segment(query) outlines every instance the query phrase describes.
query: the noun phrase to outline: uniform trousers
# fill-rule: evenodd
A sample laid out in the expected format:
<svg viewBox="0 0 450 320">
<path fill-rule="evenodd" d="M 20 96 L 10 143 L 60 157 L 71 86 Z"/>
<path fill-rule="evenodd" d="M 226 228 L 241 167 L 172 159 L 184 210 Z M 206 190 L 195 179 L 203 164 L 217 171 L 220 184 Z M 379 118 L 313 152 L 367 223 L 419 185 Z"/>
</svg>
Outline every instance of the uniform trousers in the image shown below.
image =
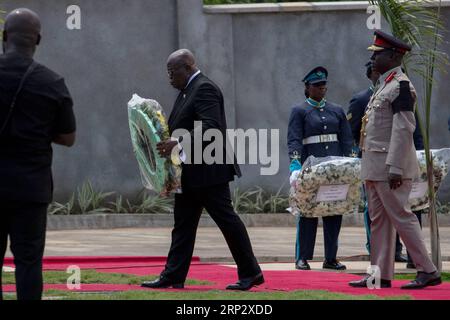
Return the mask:
<svg viewBox="0 0 450 320">
<path fill-rule="evenodd" d="M 299 217 L 297 225 L 296 250 L 296 263 L 300 260 L 311 260 L 313 259 L 318 223 L 318 218 L 311 218 Z M 338 248 L 338 239 L 342 222 L 342 215 L 323 217 L 323 227 L 325 256 L 325 260 L 331 262 L 335 261 L 336 259 Z"/>
<path fill-rule="evenodd" d="M 44 253 L 48 204 L 36 203 L 12 203 L 4 202 L 1 204 L 0 215 L 0 270 L 2 269 L 8 241 L 8 235 L 10 240 L 10 248 L 14 257 L 17 300 L 41 300 L 43 288 L 42 261 Z M 0 274 L 0 299 L 2 299 L 2 292 L 1 288 L 2 284 L 1 273 Z"/>
<path fill-rule="evenodd" d="M 394 266 L 396 229 L 403 241 L 413 261 L 416 265 L 417 270 L 429 273 L 436 271 L 436 267 L 433 264 L 428 254 L 422 234 L 418 219 L 409 208 L 408 201 L 412 186 L 412 180 L 404 180 L 402 186 L 394 190 L 391 190 L 388 182 L 382 181 L 367 181 L 365 182 L 368 199 L 369 212 L 371 220 L 371 264 L 380 268 L 381 278 L 385 280 L 392 280 L 394 276 Z"/>
</svg>

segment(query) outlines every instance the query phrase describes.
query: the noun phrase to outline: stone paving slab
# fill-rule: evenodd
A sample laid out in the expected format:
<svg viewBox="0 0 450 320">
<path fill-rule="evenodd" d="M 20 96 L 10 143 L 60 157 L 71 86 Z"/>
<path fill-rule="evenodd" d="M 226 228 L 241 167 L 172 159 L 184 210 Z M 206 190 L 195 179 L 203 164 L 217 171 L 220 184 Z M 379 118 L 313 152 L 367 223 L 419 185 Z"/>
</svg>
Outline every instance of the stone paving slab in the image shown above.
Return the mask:
<svg viewBox="0 0 450 320">
<path fill-rule="evenodd" d="M 87 230 L 65 231 L 48 231 L 47 236 L 45 255 L 50 256 L 167 256 L 171 238 L 171 228 L 141 228 L 139 229 Z M 285 262 L 294 261 L 295 241 L 296 229 L 292 227 L 278 228 L 248 228 L 249 233 L 256 255 L 261 262 L 271 262 L 278 261 Z M 230 252 L 222 235 L 217 227 L 198 228 L 197 239 L 194 254 L 207 261 L 232 261 Z M 347 258 L 357 256 L 359 260 L 364 260 L 367 253 L 365 246 L 366 238 L 364 228 L 348 227 L 341 229 L 340 242 L 338 257 L 343 260 Z M 444 227 L 440 229 L 441 243 L 441 252 L 446 260 L 450 255 L 450 227 Z M 320 226 L 318 230 L 315 254 L 315 259 L 321 261 L 324 255 L 323 244 L 323 230 Z M 423 231 L 428 249 L 430 250 L 429 230 L 427 228 Z M 9 250 L 6 256 L 11 256 Z"/>
</svg>

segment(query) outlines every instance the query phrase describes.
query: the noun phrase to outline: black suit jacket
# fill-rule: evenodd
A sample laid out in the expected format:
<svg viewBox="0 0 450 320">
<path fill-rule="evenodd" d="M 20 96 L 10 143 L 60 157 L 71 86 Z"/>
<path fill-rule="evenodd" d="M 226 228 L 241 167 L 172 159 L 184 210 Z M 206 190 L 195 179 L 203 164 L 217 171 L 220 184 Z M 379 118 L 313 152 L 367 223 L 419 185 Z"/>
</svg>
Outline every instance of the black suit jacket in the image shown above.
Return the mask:
<svg viewBox="0 0 450 320">
<path fill-rule="evenodd" d="M 360 134 L 362 123 L 362 119 L 365 113 L 369 100 L 373 93 L 372 89 L 369 88 L 356 94 L 356 95 L 352 97 L 348 110 L 348 117 L 351 128 L 354 141 L 356 145 L 359 145 L 360 139 Z"/>
<path fill-rule="evenodd" d="M 222 93 L 216 84 L 202 74 L 198 74 L 191 82 L 186 89 L 180 92 L 175 103 L 168 122 L 170 134 L 176 138 L 179 138 L 183 136 L 172 135 L 176 129 L 184 129 L 190 132 L 191 138 L 192 162 L 194 162 L 193 150 L 194 134 L 194 121 L 201 121 L 203 134 L 209 129 L 218 129 L 222 134 L 222 138 L 224 142 L 223 159 L 221 164 L 216 163 L 210 164 L 204 163 L 202 158 L 202 164 L 182 164 L 182 187 L 206 187 L 226 183 L 233 181 L 236 174 L 240 178 L 241 172 L 233 154 L 232 159 L 233 164 L 227 164 L 226 161 L 225 143 L 227 126 Z M 202 143 L 202 151 L 209 145 L 211 143 Z"/>
</svg>

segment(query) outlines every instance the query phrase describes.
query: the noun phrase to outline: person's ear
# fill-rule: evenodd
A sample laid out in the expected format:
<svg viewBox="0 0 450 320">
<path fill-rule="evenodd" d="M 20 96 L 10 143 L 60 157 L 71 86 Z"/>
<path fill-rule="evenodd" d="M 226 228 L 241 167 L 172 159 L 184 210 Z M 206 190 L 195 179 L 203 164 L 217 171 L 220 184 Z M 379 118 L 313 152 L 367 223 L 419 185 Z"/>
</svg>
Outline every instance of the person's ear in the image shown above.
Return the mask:
<svg viewBox="0 0 450 320">
<path fill-rule="evenodd" d="M 38 47 L 41 41 L 41 35 L 39 34 L 37 38 L 36 44 Z"/>
<path fill-rule="evenodd" d="M 193 75 L 194 71 L 194 66 L 190 64 L 186 64 L 185 67 L 186 71 L 191 74 L 192 73 Z"/>
</svg>

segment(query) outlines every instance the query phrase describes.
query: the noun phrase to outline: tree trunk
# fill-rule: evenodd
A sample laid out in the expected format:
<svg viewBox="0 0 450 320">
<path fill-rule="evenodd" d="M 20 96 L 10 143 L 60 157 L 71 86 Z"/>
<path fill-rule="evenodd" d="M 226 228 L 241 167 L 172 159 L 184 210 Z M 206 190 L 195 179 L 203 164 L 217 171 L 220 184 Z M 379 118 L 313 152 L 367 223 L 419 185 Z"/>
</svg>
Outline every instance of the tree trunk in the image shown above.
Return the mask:
<svg viewBox="0 0 450 320">
<path fill-rule="evenodd" d="M 429 209 L 430 236 L 431 240 L 431 246 L 432 260 L 434 264 L 441 273 L 442 269 L 442 261 L 440 243 L 439 229 L 436 208 L 436 201 L 434 189 L 433 161 L 431 152 L 429 152 L 428 157 L 429 161 L 427 161 L 427 172 L 428 182 L 429 204 L 430 204 Z"/>
</svg>

